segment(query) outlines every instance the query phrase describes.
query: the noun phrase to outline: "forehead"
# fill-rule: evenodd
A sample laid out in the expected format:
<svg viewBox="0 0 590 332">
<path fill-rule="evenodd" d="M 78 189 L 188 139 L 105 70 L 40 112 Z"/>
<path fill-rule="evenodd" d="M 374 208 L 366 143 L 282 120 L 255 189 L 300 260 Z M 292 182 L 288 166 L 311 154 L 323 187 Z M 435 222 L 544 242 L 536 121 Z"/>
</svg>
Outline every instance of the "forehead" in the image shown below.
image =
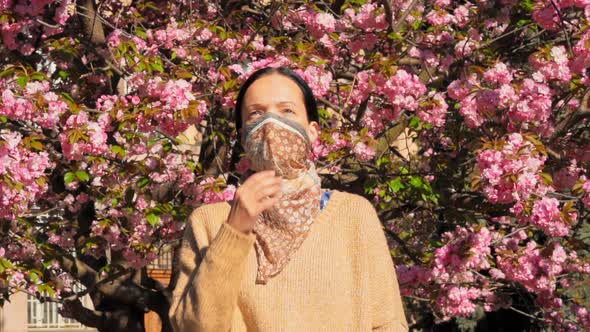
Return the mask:
<svg viewBox="0 0 590 332">
<path fill-rule="evenodd" d="M 274 104 L 284 102 L 292 102 L 298 104 L 303 104 L 303 94 L 296 82 L 283 75 L 273 73 L 262 77 L 255 81 L 248 89 L 244 97 L 244 106 L 247 106 L 251 104 Z"/>
</svg>

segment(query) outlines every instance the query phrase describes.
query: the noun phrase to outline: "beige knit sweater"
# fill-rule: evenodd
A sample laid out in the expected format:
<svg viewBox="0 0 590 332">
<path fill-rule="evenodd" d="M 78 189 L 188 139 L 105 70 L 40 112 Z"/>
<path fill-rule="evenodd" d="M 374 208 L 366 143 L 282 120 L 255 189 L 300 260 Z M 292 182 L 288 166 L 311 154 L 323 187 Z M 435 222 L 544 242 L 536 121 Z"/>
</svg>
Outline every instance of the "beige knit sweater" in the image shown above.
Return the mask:
<svg viewBox="0 0 590 332">
<path fill-rule="evenodd" d="M 189 218 L 180 254 L 180 275 L 173 297 L 170 315 L 175 331 L 232 331 L 407 331 L 407 324 L 403 309 L 394 267 L 380 221 L 372 204 L 362 196 L 334 190 L 331 197 L 312 225 L 310 233 L 284 269 L 265 284 L 255 284 L 257 260 L 254 248 L 255 234 L 244 234 L 225 222 L 231 207 L 225 202 L 202 206 L 194 211 Z"/>
</svg>

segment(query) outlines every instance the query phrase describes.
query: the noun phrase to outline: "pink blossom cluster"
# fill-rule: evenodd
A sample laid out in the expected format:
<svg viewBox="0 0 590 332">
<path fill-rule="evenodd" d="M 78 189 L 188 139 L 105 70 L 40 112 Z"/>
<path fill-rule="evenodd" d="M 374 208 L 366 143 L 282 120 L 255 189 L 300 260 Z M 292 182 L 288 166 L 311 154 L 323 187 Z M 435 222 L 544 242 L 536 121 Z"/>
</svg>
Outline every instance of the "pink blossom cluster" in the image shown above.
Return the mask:
<svg viewBox="0 0 590 332">
<path fill-rule="evenodd" d="M 42 251 L 37 248 L 34 242 L 27 238 L 23 237 L 17 241 L 13 241 L 9 243 L 6 247 L 5 257 L 10 260 L 15 261 L 21 261 L 29 259 L 36 260 L 41 259 Z"/>
<path fill-rule="evenodd" d="M 165 81 L 159 76 L 149 80 L 145 85 L 139 86 L 139 92 L 141 97 L 145 98 L 145 101 L 150 109 L 157 109 L 157 112 L 149 112 L 154 116 L 147 116 L 143 113 L 138 116 L 138 124 L 141 131 L 149 132 L 159 128 L 164 133 L 170 136 L 174 137 L 184 131 L 192 124 L 198 124 L 204 117 L 208 111 L 206 103 L 202 101 L 197 101 L 196 97 L 192 91 L 193 88 L 191 83 L 182 79 Z M 190 109 L 197 111 L 187 117 L 183 116 L 183 112 Z"/>
<path fill-rule="evenodd" d="M 587 331 L 590 330 L 590 314 L 586 308 L 582 306 L 573 303 L 572 307 L 572 311 L 575 315 L 577 321 L 583 329 L 583 330 Z"/>
<path fill-rule="evenodd" d="M 64 249 L 72 249 L 75 244 L 75 238 L 76 230 L 72 228 L 72 229 L 67 230 L 55 231 L 49 232 L 48 242 L 54 245 L 56 245 Z"/>
<path fill-rule="evenodd" d="M 316 66 L 307 66 L 304 71 L 296 69 L 295 71 L 303 78 L 310 87 L 312 89 L 313 93 L 316 98 L 325 96 L 329 92 L 330 84 L 333 79 L 332 73 L 330 71 L 326 71 L 324 68 Z"/>
<path fill-rule="evenodd" d="M 571 226 L 576 220 L 576 214 L 572 212 L 569 216 L 570 222 L 566 221 L 559 207 L 559 202 L 556 198 L 543 197 L 543 198 L 534 202 L 531 214 L 528 219 L 531 224 L 536 226 L 544 231 L 544 233 L 550 236 L 564 236 L 568 235 Z"/>
<path fill-rule="evenodd" d="M 365 138 L 361 137 L 355 132 L 350 132 L 351 135 L 345 136 L 338 132 L 332 132 L 328 137 L 322 140 L 319 139 L 313 142 L 313 151 L 312 159 L 315 160 L 328 156 L 330 153 L 339 151 L 346 149 L 354 154 L 356 158 L 362 161 L 367 161 L 373 159 L 375 156 L 375 151 L 370 142 L 371 138 Z"/>
<path fill-rule="evenodd" d="M 236 189 L 235 185 L 224 185 L 225 181 L 221 177 L 217 178 L 212 177 L 208 177 L 199 182 L 196 192 L 196 200 L 202 202 L 206 204 L 225 201 L 229 201 L 233 199 Z"/>
<path fill-rule="evenodd" d="M 424 17 L 429 24 L 436 27 L 447 27 L 453 25 L 458 28 L 462 28 L 466 26 L 474 15 L 472 13 L 474 5 L 470 3 L 462 4 L 454 8 L 451 8 L 451 1 L 445 1 L 435 1 L 435 5 Z"/>
<path fill-rule="evenodd" d="M 159 47 L 163 47 L 169 49 L 173 48 L 175 44 L 182 44 L 190 40 L 193 36 L 194 32 L 194 28 L 190 27 L 179 27 L 179 24 L 172 18 L 170 22 L 167 25 L 165 29 L 160 29 L 153 32 L 150 30 L 147 32 L 148 42 L 155 42 Z"/>
<path fill-rule="evenodd" d="M 436 305 L 442 315 L 441 320 L 444 321 L 451 319 L 453 317 L 465 317 L 470 315 L 477 309 L 477 300 L 481 297 L 482 293 L 481 289 L 473 287 L 466 287 L 451 285 L 443 286 L 440 291 L 436 300 Z"/>
<path fill-rule="evenodd" d="M 46 181 L 46 172 L 53 167 L 49 154 L 45 151 L 37 152 L 33 152 L 23 146 L 22 142 L 23 136 L 17 132 L 5 131 L 0 131 L 0 180 L 0 214 L 0 219 L 6 219 L 13 220 L 28 210 L 31 205 L 44 195 L 48 188 Z"/>
<path fill-rule="evenodd" d="M 457 227 L 454 231 L 444 233 L 442 237 L 445 244 L 434 251 L 431 268 L 427 268 L 417 265 L 411 266 L 399 265 L 396 270 L 403 294 L 407 294 L 427 292 L 433 285 L 437 285 L 440 289 L 435 301 L 438 313 L 443 317 L 439 318 L 444 321 L 456 316 L 468 316 L 473 313 L 479 304 L 483 304 L 485 310 L 490 311 L 503 303 L 501 298 L 497 297 L 488 287 L 488 282 L 482 275 L 491 268 L 493 244 L 501 239 L 500 234 L 486 227 L 474 228 Z"/>
<path fill-rule="evenodd" d="M 509 239 L 504 239 L 498 249 L 498 254 L 496 258 L 497 266 L 502 273 L 496 276 L 508 280 L 517 282 L 528 290 L 533 293 L 539 294 L 541 301 L 546 300 L 553 297 L 556 288 L 557 276 L 561 273 L 566 271 L 567 265 L 570 259 L 562 246 L 557 241 L 543 249 L 533 240 L 529 240 L 524 244 L 524 248 L 519 245 L 521 241 L 526 239 L 526 234 L 521 234 Z"/>
<path fill-rule="evenodd" d="M 546 157 L 538 152 L 534 144 L 518 133 L 512 133 L 503 139 L 500 148 L 481 150 L 477 155 L 476 159 L 481 178 L 481 189 L 490 202 L 502 204 L 527 200 L 533 194 L 544 195 L 549 189 L 544 183 L 540 174 L 545 163 Z"/>
<path fill-rule="evenodd" d="M 428 94 L 429 100 L 421 102 L 416 114 L 423 122 L 429 123 L 435 127 L 442 127 L 445 123 L 448 110 L 448 105 L 443 94 L 439 92 L 432 91 Z"/>
<path fill-rule="evenodd" d="M 383 132 L 384 129 L 393 122 L 398 121 L 403 110 L 395 110 L 386 105 L 381 106 L 371 101 L 367 102 L 367 109 L 361 121 L 362 126 L 368 129 L 368 134 L 374 137 Z M 423 117 L 426 118 L 427 116 Z"/>
<path fill-rule="evenodd" d="M 64 26 L 68 20 L 75 12 L 75 2 L 71 0 L 63 0 L 59 1 L 51 0 L 40 0 L 28 2 L 20 0 L 14 1 L 6 0 L 0 2 L 0 13 L 12 13 L 14 20 L 6 19 L 0 22 L 0 34 L 4 45 L 10 50 L 17 50 L 24 55 L 30 55 L 34 52 L 37 45 L 37 39 L 52 36 L 63 31 Z M 39 20 L 44 21 L 50 20 L 56 23 L 56 26 L 44 25 L 39 22 Z M 55 10 L 47 10 L 53 8 Z"/>
<path fill-rule="evenodd" d="M 347 8 L 344 12 L 344 16 L 345 20 L 354 26 L 368 32 L 383 30 L 387 28 L 387 21 L 384 12 L 379 13 L 378 11 L 379 5 L 375 2 L 362 4 L 357 12 L 352 8 Z"/>
<path fill-rule="evenodd" d="M 136 35 L 129 35 L 120 29 L 113 30 L 107 37 L 107 43 L 110 48 L 117 48 L 123 42 L 132 42 L 137 50 L 143 53 L 156 53 L 159 48 L 170 49 L 174 50 L 176 55 L 180 58 L 185 58 L 188 54 L 184 45 L 194 38 L 200 42 L 204 42 L 208 40 L 213 36 L 209 29 L 202 29 L 197 32 L 195 28 L 191 26 L 179 26 L 175 19 L 171 18 L 170 22 L 163 28 L 154 30 L 148 29 L 145 33 L 145 37 L 141 38 Z"/>
<path fill-rule="evenodd" d="M 458 101 L 460 105 L 459 112 L 465 119 L 467 126 L 477 128 L 487 121 L 496 119 L 501 123 L 507 123 L 512 129 L 522 123 L 529 123 L 535 126 L 542 126 L 550 119 L 553 91 L 544 83 L 540 83 L 530 78 L 525 78 L 521 80 L 516 80 L 514 71 L 505 64 L 500 62 L 480 76 L 474 74 L 466 75 L 462 79 L 454 81 L 449 85 L 448 92 L 449 97 Z M 504 117 L 502 111 L 506 111 Z"/>
<path fill-rule="evenodd" d="M 252 73 L 260 69 L 267 67 L 272 67 L 291 66 L 291 61 L 287 58 L 283 56 L 278 56 L 276 57 L 268 57 L 245 64 L 235 64 L 228 66 L 230 69 L 239 75 L 238 79 L 241 81 L 245 81 Z"/>
<path fill-rule="evenodd" d="M 302 23 L 305 25 L 312 37 L 319 39 L 325 34 L 329 34 L 336 31 L 337 20 L 331 13 L 325 12 L 317 12 L 317 11 L 307 7 L 302 7 L 289 13 L 288 19 L 291 24 L 296 23 Z"/>
<path fill-rule="evenodd" d="M 478 231 L 462 227 L 458 227 L 452 232 L 445 232 L 442 237 L 446 244 L 434 251 L 434 263 L 432 268 L 430 277 L 441 283 L 449 282 L 473 282 L 475 278 L 472 271 L 486 270 L 490 268 L 488 259 L 491 255 L 491 251 L 490 247 L 493 241 L 498 238 L 499 235 L 485 227 L 481 227 Z"/>
<path fill-rule="evenodd" d="M 590 67 L 590 49 L 589 45 L 590 39 L 590 29 L 585 30 L 582 36 L 574 46 L 573 48 L 574 54 L 570 66 L 572 72 L 577 73 L 583 73 L 586 68 Z"/>
<path fill-rule="evenodd" d="M 517 87 L 519 88 L 518 99 L 510 105 L 507 116 L 513 121 L 526 122 L 531 122 L 537 124 L 541 124 L 549 119 L 551 114 L 552 96 L 552 91 L 546 84 L 538 83 L 531 79 L 524 79 L 522 83 Z"/>
<path fill-rule="evenodd" d="M 90 250 L 89 253 L 97 257 L 104 256 L 104 251 L 107 247 L 111 250 L 120 251 L 125 259 L 129 261 L 134 267 L 142 267 L 154 260 L 157 256 L 154 247 L 150 244 L 155 243 L 157 237 L 164 239 L 169 239 L 173 237 L 177 237 L 182 231 L 181 223 L 174 220 L 169 214 L 163 214 L 159 215 L 156 224 L 150 224 L 146 216 L 148 212 L 156 206 L 156 202 L 152 200 L 148 200 L 142 194 L 136 198 L 135 203 L 136 210 L 117 209 L 113 207 L 109 207 L 106 201 L 96 203 L 98 219 L 93 222 L 91 229 L 94 236 L 104 241 Z M 116 220 L 120 218 L 127 220 L 128 224 L 125 228 Z"/>
<path fill-rule="evenodd" d="M 69 116 L 63 128 L 65 130 L 59 136 L 62 150 L 67 160 L 82 160 L 85 155 L 100 155 L 108 151 L 107 136 L 107 132 L 110 128 L 110 118 L 108 114 L 102 114 L 97 121 L 91 121 L 87 113 L 83 111 L 77 114 L 73 114 Z"/>
<path fill-rule="evenodd" d="M 120 226 L 116 223 L 109 224 L 108 219 L 103 220 L 94 220 L 91 227 L 92 235 L 105 240 L 110 248 L 114 250 L 121 250 L 126 247 L 123 234 L 122 234 Z"/>
<path fill-rule="evenodd" d="M 159 185 L 165 185 L 169 183 L 176 183 L 177 187 L 182 190 L 188 190 L 195 180 L 194 174 L 187 164 L 189 158 L 185 155 L 177 153 L 169 153 L 163 158 L 159 158 L 158 155 L 164 153 L 162 144 L 156 144 L 149 149 L 149 153 L 152 155 L 145 160 L 145 165 L 151 170 L 150 177 L 154 184 L 153 190 L 157 190 Z"/>
<path fill-rule="evenodd" d="M 582 189 L 583 189 L 585 193 L 585 197 L 582 200 L 586 207 L 590 208 L 590 180 L 586 180 L 583 184 Z"/>
<path fill-rule="evenodd" d="M 358 113 L 359 107 L 368 97 L 366 110 L 361 120 L 361 124 L 368 129 L 371 136 L 375 136 L 383 131 L 385 127 L 391 125 L 392 121 L 398 120 L 401 113 L 405 111 L 417 111 L 418 116 L 427 122 L 437 125 L 444 123 L 448 107 L 441 93 L 433 93 L 426 95 L 427 89 L 417 76 L 402 69 L 400 69 L 388 79 L 381 74 L 370 70 L 359 72 L 356 77 L 356 84 L 353 91 L 342 96 L 353 111 Z"/>
<path fill-rule="evenodd" d="M 584 9 L 587 18 L 590 11 L 590 3 L 586 0 L 560 0 L 558 1 L 536 1 L 536 9 L 535 9 L 532 16 L 535 22 L 541 26 L 544 29 L 552 31 L 557 31 L 561 28 L 560 15 L 569 8 L 575 7 Z"/>
<path fill-rule="evenodd" d="M 349 147 L 350 141 L 348 140 L 342 135 L 338 132 L 333 132 L 329 137 L 324 140 L 316 140 L 313 144 L 313 153 L 316 158 L 320 158 L 328 156 L 329 153 L 343 149 Z"/>
<path fill-rule="evenodd" d="M 570 61 L 569 61 L 566 48 L 562 45 L 551 47 L 550 52 L 539 52 L 532 54 L 529 58 L 529 62 L 536 70 L 542 80 L 545 81 L 556 80 L 565 82 L 569 82 L 572 77 L 569 65 Z"/>
<path fill-rule="evenodd" d="M 390 102 L 394 109 L 414 111 L 419 107 L 419 100 L 427 91 L 426 86 L 420 81 L 419 77 L 404 70 L 400 69 L 392 76 L 384 82 L 377 82 L 381 88 L 381 92 Z M 382 85 L 378 83 L 384 83 Z"/>
<path fill-rule="evenodd" d="M 68 105 L 64 102 L 60 96 L 50 90 L 49 82 L 45 81 L 31 81 L 26 84 L 24 88 L 20 88 L 16 83 L 4 84 L 0 83 L 3 89 L 0 99 L 0 115 L 15 120 L 22 120 L 35 122 L 43 128 L 54 129 L 58 124 L 61 115 L 67 111 Z"/>
</svg>

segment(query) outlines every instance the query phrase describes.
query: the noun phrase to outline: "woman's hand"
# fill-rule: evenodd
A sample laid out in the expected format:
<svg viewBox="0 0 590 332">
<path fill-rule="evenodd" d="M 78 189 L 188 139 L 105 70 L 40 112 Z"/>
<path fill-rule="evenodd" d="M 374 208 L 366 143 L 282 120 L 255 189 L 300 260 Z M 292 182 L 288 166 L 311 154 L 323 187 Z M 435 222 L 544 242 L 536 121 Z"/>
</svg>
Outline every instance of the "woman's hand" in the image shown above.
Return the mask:
<svg viewBox="0 0 590 332">
<path fill-rule="evenodd" d="M 252 174 L 236 191 L 228 219 L 227 223 L 246 234 L 251 232 L 260 213 L 270 208 L 280 199 L 281 193 L 281 177 L 275 175 L 275 170 L 267 170 Z"/>
</svg>

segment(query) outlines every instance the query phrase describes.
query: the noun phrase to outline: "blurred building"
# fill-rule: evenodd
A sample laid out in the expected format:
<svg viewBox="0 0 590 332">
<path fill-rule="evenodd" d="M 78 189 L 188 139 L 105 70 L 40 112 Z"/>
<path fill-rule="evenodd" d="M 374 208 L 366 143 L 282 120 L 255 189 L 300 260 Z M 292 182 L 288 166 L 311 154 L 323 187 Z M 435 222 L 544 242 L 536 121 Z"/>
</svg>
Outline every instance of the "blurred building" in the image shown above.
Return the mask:
<svg viewBox="0 0 590 332">
<path fill-rule="evenodd" d="M 4 308 L 0 308 L 0 332 L 89 332 L 96 331 L 96 329 L 86 327 L 74 320 L 63 318 L 58 312 L 58 304 L 51 302 L 41 303 L 35 298 L 25 293 L 20 292 L 15 294 L 10 297 L 10 302 L 5 302 Z M 170 279 L 171 271 L 172 253 L 170 249 L 164 249 L 158 259 L 148 266 L 148 274 L 153 278 L 167 285 Z M 151 332 L 159 332 L 161 329 L 161 324 L 158 316 L 155 313 L 151 312 L 145 316 L 146 331 Z M 81 299 L 84 305 L 89 308 L 93 308 L 92 302 L 89 296 L 87 295 Z"/>
</svg>

